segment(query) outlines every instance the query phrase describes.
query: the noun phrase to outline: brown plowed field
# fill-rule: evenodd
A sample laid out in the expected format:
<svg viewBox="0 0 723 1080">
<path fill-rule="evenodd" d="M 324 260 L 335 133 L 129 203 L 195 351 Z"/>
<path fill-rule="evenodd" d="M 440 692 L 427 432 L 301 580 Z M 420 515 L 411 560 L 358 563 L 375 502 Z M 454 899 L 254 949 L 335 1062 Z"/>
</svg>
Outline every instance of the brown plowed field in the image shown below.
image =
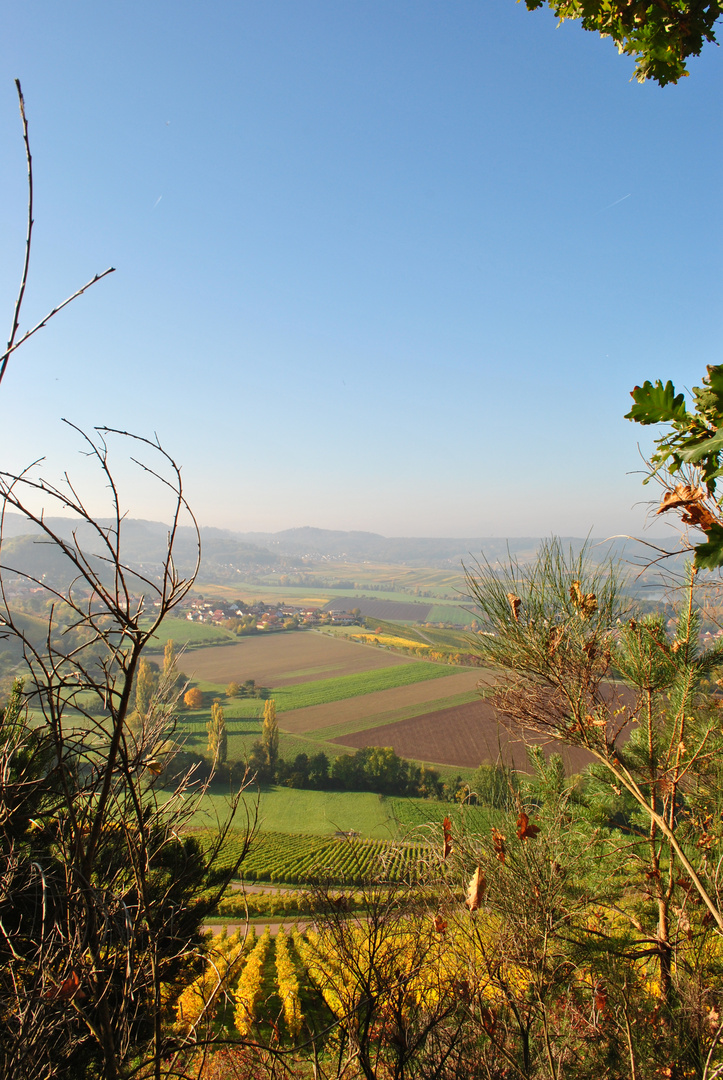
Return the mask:
<svg viewBox="0 0 723 1080">
<path fill-rule="evenodd" d="M 350 747 L 380 746 L 391 747 L 399 756 L 439 764 L 475 768 L 482 762 L 494 762 L 502 751 L 503 761 L 523 770 L 530 768 L 522 739 L 513 739 L 499 722 L 494 708 L 487 702 L 480 700 L 469 704 L 427 713 L 384 726 L 336 738 L 331 741 Z M 545 741 L 542 737 L 530 733 L 528 741 L 544 745 L 547 754 L 556 751 L 561 753 L 568 772 L 578 772 L 593 760 L 584 750 L 569 747 L 555 741 Z M 438 685 L 449 680 L 437 680 Z"/>
<path fill-rule="evenodd" d="M 374 692 L 361 696 L 320 705 L 310 706 L 285 713 L 278 713 L 281 730 L 295 734 L 300 734 L 368 718 L 370 722 L 381 714 L 389 713 L 412 706 L 430 703 L 430 708 L 434 708 L 433 704 L 462 693 L 474 691 L 483 672 L 479 669 L 466 669 L 456 674 L 402 687 Z M 375 738 L 370 738 L 369 742 L 358 745 L 391 745 L 387 743 L 381 743 Z M 418 758 L 420 754 L 411 754 Z M 375 731 L 384 730 L 377 727 Z"/>
<path fill-rule="evenodd" d="M 424 622 L 433 605 L 371 598 L 350 597 L 331 601 L 324 607 L 323 611 L 350 611 L 358 608 L 361 616 L 379 620 Z"/>
<path fill-rule="evenodd" d="M 298 632 L 283 632 L 261 636 L 249 636 L 236 645 L 203 648 L 186 654 L 180 660 L 180 666 L 190 678 L 223 684 L 254 679 L 259 686 L 278 687 L 379 669 L 385 667 L 418 662 L 415 658 L 311 631 Z"/>
</svg>

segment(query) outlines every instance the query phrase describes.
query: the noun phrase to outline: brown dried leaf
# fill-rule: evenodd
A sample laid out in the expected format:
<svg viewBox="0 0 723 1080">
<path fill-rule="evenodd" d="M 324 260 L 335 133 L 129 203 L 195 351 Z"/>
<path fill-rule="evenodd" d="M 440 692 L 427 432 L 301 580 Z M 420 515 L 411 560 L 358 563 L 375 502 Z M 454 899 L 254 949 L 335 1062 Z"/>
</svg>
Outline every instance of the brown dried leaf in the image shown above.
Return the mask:
<svg viewBox="0 0 723 1080">
<path fill-rule="evenodd" d="M 493 1039 L 496 1030 L 497 1024 L 496 1016 L 492 1008 L 485 1006 L 480 1009 L 480 1016 L 483 1027 L 486 1033 L 490 1039 Z"/>
<path fill-rule="evenodd" d="M 443 823 L 443 859 L 446 860 L 452 850 L 452 823 L 449 817 L 445 816 Z"/>
<path fill-rule="evenodd" d="M 525 839 L 534 838 L 540 833 L 540 827 L 529 823 L 529 817 L 525 812 L 521 812 L 517 819 L 517 835 L 519 839 Z"/>
<path fill-rule="evenodd" d="M 506 852 L 505 843 L 506 837 L 493 826 L 492 831 L 493 846 L 498 860 L 504 864 Z"/>
<path fill-rule="evenodd" d="M 569 592 L 570 598 L 575 607 L 579 607 L 582 601 L 583 595 L 579 581 L 575 580 L 570 587 Z"/>
<path fill-rule="evenodd" d="M 583 594 L 580 583 L 577 579 L 571 585 L 569 591 L 570 599 L 583 619 L 590 617 L 597 609 L 597 599 L 594 593 Z"/>
<path fill-rule="evenodd" d="M 656 514 L 656 516 L 669 510 L 681 507 L 690 507 L 704 500 L 706 496 L 705 489 L 699 486 L 694 487 L 689 485 L 678 483 L 673 490 L 666 490 Z"/>
<path fill-rule="evenodd" d="M 468 886 L 468 891 L 465 903 L 468 908 L 472 912 L 478 909 L 485 895 L 487 885 L 485 876 L 480 866 L 478 866 Z"/>
<path fill-rule="evenodd" d="M 583 650 L 588 657 L 591 661 L 595 659 L 597 655 L 597 643 L 593 640 L 585 643 Z"/>
<path fill-rule="evenodd" d="M 516 622 L 519 622 L 519 609 L 521 605 L 521 598 L 512 593 L 507 593 L 507 598 L 510 604 L 513 617 Z"/>
<path fill-rule="evenodd" d="M 560 626 L 551 628 L 548 641 L 548 655 L 553 656 L 560 644 L 564 635 L 564 627 Z"/>
<path fill-rule="evenodd" d="M 706 532 L 710 530 L 713 526 L 717 524 L 717 519 L 709 510 L 702 506 L 698 505 L 693 505 L 686 509 L 681 518 L 682 522 L 697 527 Z"/>
<path fill-rule="evenodd" d="M 45 995 L 46 998 L 72 1000 L 72 999 L 83 1000 L 87 996 L 81 988 L 80 979 L 78 973 L 73 970 L 60 986 L 56 986 L 47 991 Z"/>
<path fill-rule="evenodd" d="M 437 914 L 434 919 L 434 930 L 439 933 L 443 934 L 446 932 L 448 924 L 446 920 L 440 915 L 442 914 Z"/>
</svg>

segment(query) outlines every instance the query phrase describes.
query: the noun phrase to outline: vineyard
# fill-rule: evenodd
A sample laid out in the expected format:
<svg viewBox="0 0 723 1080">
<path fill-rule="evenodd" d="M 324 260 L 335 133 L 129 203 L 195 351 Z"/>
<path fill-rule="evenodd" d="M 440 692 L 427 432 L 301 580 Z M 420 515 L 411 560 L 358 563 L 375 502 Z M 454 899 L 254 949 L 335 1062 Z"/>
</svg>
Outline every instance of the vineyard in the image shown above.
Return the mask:
<svg viewBox="0 0 723 1080">
<path fill-rule="evenodd" d="M 222 1022 L 243 1037 L 267 1035 L 270 1028 L 277 1039 L 296 1041 L 303 1027 L 319 1017 L 326 1023 L 358 1008 L 359 983 L 339 953 L 329 925 L 324 929 L 288 932 L 283 927 L 274 939 L 267 928 L 258 938 L 253 927 L 229 936 L 224 932 L 215 936 L 210 945 L 204 970 L 184 988 L 175 1005 L 176 1026 L 186 1032 Z M 403 920 L 392 932 L 385 933 L 381 951 L 374 957 L 366 922 L 350 918 L 347 932 L 356 966 L 369 967 L 376 994 L 385 994 L 384 984 L 375 985 L 385 968 L 414 967 L 418 972 L 410 988 L 416 998 L 422 999 L 438 995 L 454 983 L 469 966 L 467 933 L 441 935 L 432 921 Z"/>
<path fill-rule="evenodd" d="M 224 932 L 215 936 L 209 948 L 207 966 L 183 991 L 175 1006 L 176 1027 L 187 1033 L 192 1029 L 212 1028 L 222 1023 L 243 1037 L 256 1036 L 296 1040 L 305 1020 L 323 1009 L 323 1003 L 309 981 L 304 954 L 308 953 L 309 945 L 296 930 L 288 934 L 282 929 L 274 939 L 267 930 L 258 938 L 252 926 L 245 935 L 241 930 L 228 938 Z"/>
<path fill-rule="evenodd" d="M 393 882 L 412 882 L 416 880 L 423 849 L 421 844 L 394 843 L 351 836 L 332 837 L 299 834 L 261 833 L 241 866 L 243 880 L 295 885 L 311 885 L 322 882 L 332 882 L 339 885 L 352 886 L 372 879 Z M 233 862 L 243 842 L 243 836 L 228 840 L 221 864 Z"/>
</svg>

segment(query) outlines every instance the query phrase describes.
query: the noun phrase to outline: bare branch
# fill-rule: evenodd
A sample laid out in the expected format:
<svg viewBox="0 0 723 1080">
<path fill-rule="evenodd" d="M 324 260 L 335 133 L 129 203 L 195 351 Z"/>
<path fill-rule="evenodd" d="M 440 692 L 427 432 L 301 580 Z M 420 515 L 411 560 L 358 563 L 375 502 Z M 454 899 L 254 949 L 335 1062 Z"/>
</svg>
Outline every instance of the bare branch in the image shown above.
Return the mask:
<svg viewBox="0 0 723 1080">
<path fill-rule="evenodd" d="M 17 339 L 21 311 L 28 279 L 34 221 L 33 216 L 33 171 L 24 98 L 22 92 L 20 81 L 16 78 L 15 82 L 18 98 L 26 156 L 28 181 L 28 204 L 27 227 L 24 258 L 20 284 L 15 303 L 10 335 L 5 350 L 0 357 L 0 384 L 4 377 L 10 356 L 24 343 L 39 330 L 46 326 L 52 318 L 93 285 L 115 271 L 115 267 L 110 267 L 92 278 L 48 313 L 33 327 Z"/>
</svg>

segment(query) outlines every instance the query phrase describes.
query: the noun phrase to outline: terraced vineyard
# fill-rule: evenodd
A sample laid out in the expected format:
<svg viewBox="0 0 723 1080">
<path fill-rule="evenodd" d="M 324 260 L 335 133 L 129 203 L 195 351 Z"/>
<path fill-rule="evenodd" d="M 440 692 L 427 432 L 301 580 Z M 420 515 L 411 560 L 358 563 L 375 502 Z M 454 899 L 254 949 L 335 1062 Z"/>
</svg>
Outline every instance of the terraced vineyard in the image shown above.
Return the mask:
<svg viewBox="0 0 723 1080">
<path fill-rule="evenodd" d="M 297 834 L 265 833 L 259 835 L 242 865 L 241 873 L 245 881 L 258 881 L 294 885 L 308 885 L 328 881 L 345 886 L 356 885 L 373 878 L 394 882 L 415 882 L 423 846 L 418 844 L 400 843 L 352 837 L 328 837 Z M 224 861 L 232 862 L 241 842 L 240 835 L 238 840 L 230 839 L 225 852 Z"/>
</svg>

